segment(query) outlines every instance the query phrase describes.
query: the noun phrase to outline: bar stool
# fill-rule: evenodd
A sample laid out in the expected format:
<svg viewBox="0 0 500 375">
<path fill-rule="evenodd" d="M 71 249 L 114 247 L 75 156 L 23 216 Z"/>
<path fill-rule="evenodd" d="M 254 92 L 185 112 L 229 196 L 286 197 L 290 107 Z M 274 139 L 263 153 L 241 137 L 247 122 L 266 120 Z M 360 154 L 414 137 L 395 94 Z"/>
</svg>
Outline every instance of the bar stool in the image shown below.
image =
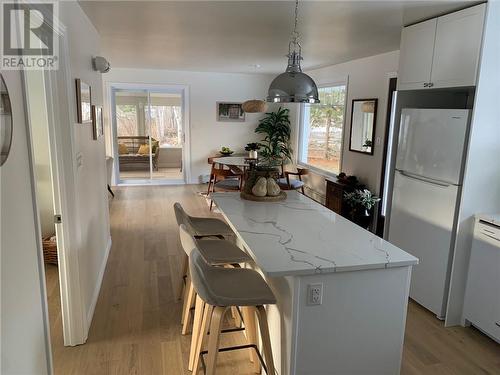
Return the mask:
<svg viewBox="0 0 500 375">
<path fill-rule="evenodd" d="M 185 224 L 188 229 L 196 238 L 207 237 L 215 237 L 223 239 L 228 236 L 234 236 L 234 233 L 226 223 L 220 219 L 208 217 L 196 217 L 188 215 L 183 208 L 180 203 L 176 202 L 174 205 L 175 214 L 178 225 Z"/>
<path fill-rule="evenodd" d="M 239 263 L 248 263 L 253 259 L 234 244 L 226 240 L 221 240 L 195 239 L 189 232 L 184 224 L 180 224 L 179 229 L 181 244 L 186 254 L 187 261 L 190 254 L 194 248 L 198 248 L 208 263 L 214 266 L 239 265 Z M 182 325 L 182 335 L 187 334 L 187 330 L 190 320 L 190 311 L 197 296 L 191 281 L 188 268 L 186 279 L 186 285 L 183 304 L 181 321 Z M 200 306 L 201 301 L 197 300 L 197 304 L 195 308 L 193 327 L 193 332 L 197 332 L 201 319 L 201 315 L 203 311 L 203 306 Z M 191 370 L 194 362 L 195 348 L 197 336 L 193 334 L 188 369 Z M 235 308 L 234 316 L 239 326 L 239 312 Z"/>
<path fill-rule="evenodd" d="M 227 237 L 234 237 L 234 233 L 228 225 L 220 219 L 214 218 L 195 217 L 187 214 L 180 203 L 176 202 L 174 205 L 174 209 L 176 220 L 178 225 L 184 224 L 188 230 L 195 238 L 214 237 L 221 239 L 225 239 Z M 183 289 L 185 292 L 185 283 L 181 283 L 178 292 L 178 299 L 181 299 L 183 294 Z M 186 276 L 188 267 L 187 259 L 183 265 L 182 275 L 183 275 L 184 280 Z"/>
<path fill-rule="evenodd" d="M 251 332 L 252 324 L 248 325 L 249 331 L 247 335 L 249 344 L 230 348 L 219 348 L 222 321 L 228 309 L 237 306 L 244 307 L 249 313 L 244 318 L 246 327 L 248 321 L 254 320 L 256 314 L 258 319 L 265 360 L 262 365 L 268 375 L 274 375 L 275 372 L 266 312 L 263 305 L 276 303 L 276 298 L 267 284 L 257 271 L 246 269 L 213 267 L 208 264 L 199 250 L 195 248 L 191 252 L 189 259 L 192 283 L 197 294 L 200 301 L 199 305 L 203 307 L 203 315 L 199 329 L 192 334 L 197 335 L 193 368 L 193 375 L 197 374 L 200 359 L 203 355 L 208 353 L 208 359 L 206 369 L 206 375 L 214 375 L 216 370 L 216 361 L 219 352 L 248 348 L 253 348 L 257 353 L 260 359 L 262 358 L 258 350 L 256 334 Z M 208 351 L 202 351 L 203 341 L 207 336 L 209 337 L 208 346 Z"/>
<path fill-rule="evenodd" d="M 251 257 L 230 241 L 224 240 L 196 239 L 191 235 L 185 225 L 181 224 L 179 227 L 179 231 L 181 244 L 186 254 L 186 261 L 193 249 L 197 247 L 207 263 L 213 266 L 238 265 L 241 263 L 246 263 L 252 261 Z M 183 326 L 182 331 L 183 336 L 187 333 L 187 329 L 190 317 L 189 311 L 195 300 L 195 292 L 189 276 L 189 271 L 188 269 L 186 280 L 186 286 L 185 290 L 182 314 L 182 322 Z"/>
</svg>

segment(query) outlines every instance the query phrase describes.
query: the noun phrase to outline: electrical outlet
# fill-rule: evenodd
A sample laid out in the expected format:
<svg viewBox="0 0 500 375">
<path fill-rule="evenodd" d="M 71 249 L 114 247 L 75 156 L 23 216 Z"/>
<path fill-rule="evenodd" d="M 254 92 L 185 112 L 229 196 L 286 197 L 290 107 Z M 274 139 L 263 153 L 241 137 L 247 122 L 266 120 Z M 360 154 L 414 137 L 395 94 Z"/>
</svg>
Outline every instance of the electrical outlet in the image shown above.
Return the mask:
<svg viewBox="0 0 500 375">
<path fill-rule="evenodd" d="M 308 299 L 307 304 L 310 305 L 321 305 L 322 303 L 323 290 L 323 286 L 322 282 L 317 284 L 309 284 L 308 287 Z"/>
</svg>

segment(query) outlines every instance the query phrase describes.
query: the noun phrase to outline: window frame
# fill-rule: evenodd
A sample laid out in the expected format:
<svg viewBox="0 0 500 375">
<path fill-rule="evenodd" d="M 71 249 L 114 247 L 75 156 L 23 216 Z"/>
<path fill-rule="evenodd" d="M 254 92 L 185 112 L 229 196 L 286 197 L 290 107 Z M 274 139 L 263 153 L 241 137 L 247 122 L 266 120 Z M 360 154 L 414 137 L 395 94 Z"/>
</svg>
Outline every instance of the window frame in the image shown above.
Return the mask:
<svg viewBox="0 0 500 375">
<path fill-rule="evenodd" d="M 299 126 L 299 133 L 297 139 L 297 158 L 296 163 L 300 166 L 306 167 L 316 174 L 326 177 L 335 178 L 339 175 L 335 172 L 331 172 L 313 165 L 303 162 L 304 158 L 304 149 L 306 149 L 304 141 L 306 137 L 304 137 L 306 112 L 308 112 L 307 103 L 303 103 L 300 105 Z M 345 132 L 349 86 L 348 83 L 348 77 L 344 80 L 331 82 L 319 85 L 317 89 L 341 86 L 345 86 L 345 95 L 341 141 L 341 148 L 339 164 L 339 174 L 342 170 L 344 157 Z"/>
</svg>

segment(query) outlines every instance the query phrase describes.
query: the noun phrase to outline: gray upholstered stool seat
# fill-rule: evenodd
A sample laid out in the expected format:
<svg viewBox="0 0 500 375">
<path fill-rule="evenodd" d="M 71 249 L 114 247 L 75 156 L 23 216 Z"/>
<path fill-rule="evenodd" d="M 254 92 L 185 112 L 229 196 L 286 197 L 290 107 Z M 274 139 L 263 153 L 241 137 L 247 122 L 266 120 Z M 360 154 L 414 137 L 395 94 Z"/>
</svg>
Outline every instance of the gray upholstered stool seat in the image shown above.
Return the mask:
<svg viewBox="0 0 500 375">
<path fill-rule="evenodd" d="M 258 272 L 249 269 L 229 268 L 219 268 L 211 266 L 205 261 L 198 249 L 193 249 L 190 256 L 190 269 L 192 282 L 200 298 L 212 306 L 256 306 L 276 303 L 276 299 L 273 293 L 265 281 Z"/>
<path fill-rule="evenodd" d="M 174 205 L 175 214 L 178 225 L 184 224 L 193 236 L 199 237 L 216 236 L 231 236 L 235 234 L 226 223 L 216 218 L 193 217 L 187 214 L 182 207 L 177 201 Z"/>
<path fill-rule="evenodd" d="M 229 264 L 251 262 L 252 258 L 237 246 L 231 242 L 226 240 L 220 240 L 200 239 L 195 241 L 197 247 L 204 260 L 209 264 L 213 266 Z"/>
<path fill-rule="evenodd" d="M 205 236 L 218 235 L 227 236 L 234 235 L 234 233 L 231 229 L 226 223 L 221 220 L 214 218 L 210 218 L 190 217 L 190 224 L 186 225 L 193 231 L 194 236 Z"/>
</svg>

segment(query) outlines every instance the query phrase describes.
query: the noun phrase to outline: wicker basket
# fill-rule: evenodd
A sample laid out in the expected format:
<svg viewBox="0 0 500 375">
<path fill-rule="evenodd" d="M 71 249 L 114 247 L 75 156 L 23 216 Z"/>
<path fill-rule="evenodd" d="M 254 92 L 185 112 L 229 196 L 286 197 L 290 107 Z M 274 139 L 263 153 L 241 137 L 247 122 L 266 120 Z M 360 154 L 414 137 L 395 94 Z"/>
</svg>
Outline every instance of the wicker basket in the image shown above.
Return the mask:
<svg viewBox="0 0 500 375">
<path fill-rule="evenodd" d="M 44 259 L 45 263 L 58 265 L 57 245 L 57 241 L 51 241 L 51 237 L 54 237 L 52 236 L 48 236 L 50 237 L 43 238 L 42 242 L 43 246 L 43 251 Z"/>
</svg>

